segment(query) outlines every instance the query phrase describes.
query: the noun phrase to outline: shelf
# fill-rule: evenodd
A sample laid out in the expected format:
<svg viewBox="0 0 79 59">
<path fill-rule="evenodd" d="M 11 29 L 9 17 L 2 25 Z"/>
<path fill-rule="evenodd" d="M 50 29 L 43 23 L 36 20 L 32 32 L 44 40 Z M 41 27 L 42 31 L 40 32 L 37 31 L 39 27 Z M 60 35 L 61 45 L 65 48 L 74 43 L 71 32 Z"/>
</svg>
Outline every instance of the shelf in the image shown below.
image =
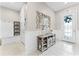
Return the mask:
<svg viewBox="0 0 79 59">
<path fill-rule="evenodd" d="M 14 21 L 14 35 L 20 35 L 20 22 L 18 21 Z"/>
</svg>

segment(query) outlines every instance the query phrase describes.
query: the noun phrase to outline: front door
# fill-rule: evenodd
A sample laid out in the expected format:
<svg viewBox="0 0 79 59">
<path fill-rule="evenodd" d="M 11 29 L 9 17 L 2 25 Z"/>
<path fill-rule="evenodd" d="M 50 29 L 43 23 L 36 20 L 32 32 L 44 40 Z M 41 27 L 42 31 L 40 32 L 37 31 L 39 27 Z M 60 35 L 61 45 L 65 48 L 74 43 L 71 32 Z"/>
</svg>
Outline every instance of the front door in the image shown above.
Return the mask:
<svg viewBox="0 0 79 59">
<path fill-rule="evenodd" d="M 68 15 L 64 16 L 64 40 L 69 42 L 73 42 L 73 44 L 76 40 L 76 20 L 75 15 L 71 14 L 73 15 Z"/>
</svg>

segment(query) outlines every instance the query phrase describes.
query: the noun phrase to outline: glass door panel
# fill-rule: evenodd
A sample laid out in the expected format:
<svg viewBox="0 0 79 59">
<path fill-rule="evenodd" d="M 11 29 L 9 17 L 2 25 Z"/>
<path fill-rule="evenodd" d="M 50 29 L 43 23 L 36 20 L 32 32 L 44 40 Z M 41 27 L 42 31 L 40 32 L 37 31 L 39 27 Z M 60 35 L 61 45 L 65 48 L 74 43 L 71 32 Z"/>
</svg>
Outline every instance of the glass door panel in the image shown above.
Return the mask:
<svg viewBox="0 0 79 59">
<path fill-rule="evenodd" d="M 70 15 L 66 16 L 64 18 L 64 39 L 67 41 L 72 40 L 72 16 Z"/>
</svg>

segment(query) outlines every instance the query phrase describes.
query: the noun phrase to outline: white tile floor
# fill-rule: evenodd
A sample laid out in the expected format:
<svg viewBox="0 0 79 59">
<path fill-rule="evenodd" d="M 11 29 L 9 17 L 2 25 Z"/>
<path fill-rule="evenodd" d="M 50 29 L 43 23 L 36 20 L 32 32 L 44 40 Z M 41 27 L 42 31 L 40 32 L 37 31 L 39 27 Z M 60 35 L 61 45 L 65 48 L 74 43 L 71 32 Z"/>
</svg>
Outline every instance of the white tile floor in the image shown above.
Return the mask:
<svg viewBox="0 0 79 59">
<path fill-rule="evenodd" d="M 0 55 L 5 56 L 11 56 L 9 55 L 13 56 L 24 55 L 25 49 L 23 45 L 19 42 L 15 42 L 10 44 L 0 46 Z"/>
<path fill-rule="evenodd" d="M 75 44 L 62 41 L 57 41 L 55 45 L 51 47 L 46 51 L 41 54 L 43 56 L 74 56 L 79 55 L 79 45 Z"/>
<path fill-rule="evenodd" d="M 33 53 L 29 55 L 36 56 L 71 56 L 75 55 L 73 56 L 79 55 L 79 45 L 65 42 L 63 41 L 57 41 L 55 45 L 49 48 L 49 49 L 42 53 L 38 51 L 33 52 L 35 53 Z M 15 56 L 20 55 L 22 56 L 25 55 L 25 47 L 20 43 L 14 42 L 16 43 L 13 43 L 9 45 L 0 46 L 0 55 L 10 55 L 14 56 L 15 54 Z M 26 50 L 26 52 L 27 52 L 27 51 Z"/>
<path fill-rule="evenodd" d="M 32 55 L 47 56 L 79 56 L 79 45 L 75 44 L 62 41 L 57 41 L 55 45 L 51 47 L 47 50 L 42 53 L 41 53 L 37 51 L 33 54 Z"/>
</svg>

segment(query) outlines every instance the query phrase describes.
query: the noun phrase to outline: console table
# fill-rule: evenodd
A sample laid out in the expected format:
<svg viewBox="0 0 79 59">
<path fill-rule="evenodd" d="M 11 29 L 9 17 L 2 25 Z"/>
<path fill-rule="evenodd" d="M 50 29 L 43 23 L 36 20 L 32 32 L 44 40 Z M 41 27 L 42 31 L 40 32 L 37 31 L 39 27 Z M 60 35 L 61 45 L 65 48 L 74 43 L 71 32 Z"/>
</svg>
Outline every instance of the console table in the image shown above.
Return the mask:
<svg viewBox="0 0 79 59">
<path fill-rule="evenodd" d="M 37 36 L 37 41 L 38 45 L 37 49 L 42 52 L 46 50 L 50 47 L 54 45 L 56 41 L 56 35 L 52 33 L 47 33 L 49 34 L 41 35 Z"/>
</svg>

